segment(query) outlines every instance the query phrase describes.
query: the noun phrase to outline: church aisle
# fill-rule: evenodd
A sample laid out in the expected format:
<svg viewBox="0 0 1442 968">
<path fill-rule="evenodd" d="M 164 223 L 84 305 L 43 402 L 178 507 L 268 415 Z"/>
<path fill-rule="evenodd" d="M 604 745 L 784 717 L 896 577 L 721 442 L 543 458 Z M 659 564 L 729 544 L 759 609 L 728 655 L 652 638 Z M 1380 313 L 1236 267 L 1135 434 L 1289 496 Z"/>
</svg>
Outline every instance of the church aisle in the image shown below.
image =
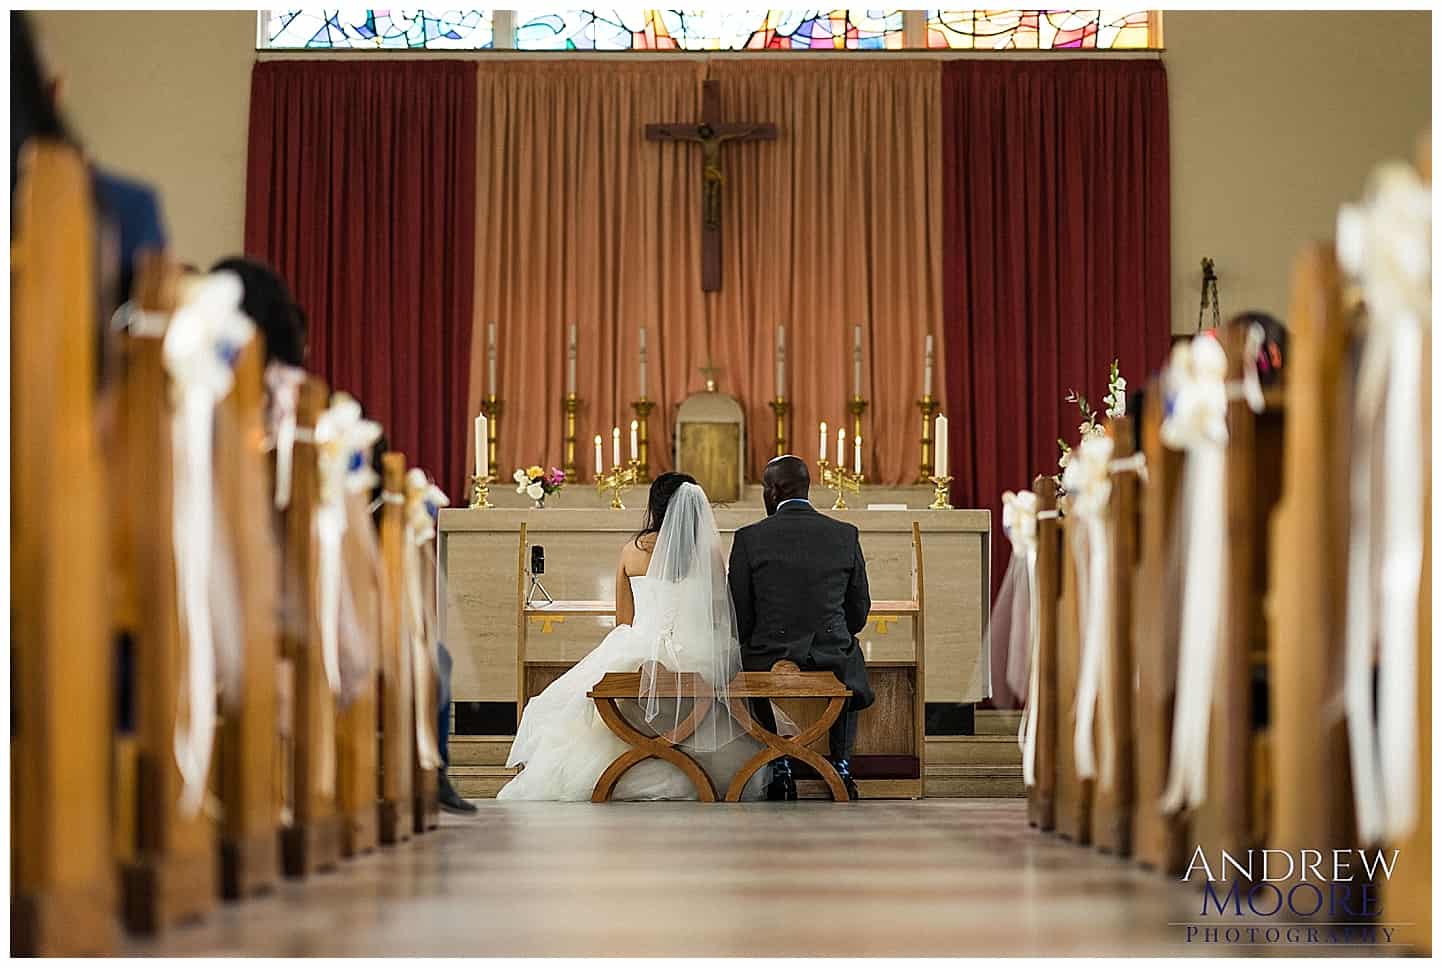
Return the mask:
<svg viewBox="0 0 1442 968">
<path fill-rule="evenodd" d="M 1248 950 L 1185 944 L 1184 928 L 1168 924 L 1195 919 L 1201 894 L 1134 866 L 1027 830 L 1023 800 L 941 800 L 864 802 L 845 808 L 822 802 L 705 807 L 695 804 L 574 804 L 482 802 L 476 820 L 445 818 L 439 832 L 346 864 L 344 876 L 320 875 L 308 883 L 285 882 L 275 895 L 224 908 L 204 924 L 176 929 L 160 943 L 130 942 L 126 955 L 419 956 L 549 955 L 912 956 L 1245 954 Z M 1360 950 L 1309 948 L 1309 955 Z"/>
</svg>

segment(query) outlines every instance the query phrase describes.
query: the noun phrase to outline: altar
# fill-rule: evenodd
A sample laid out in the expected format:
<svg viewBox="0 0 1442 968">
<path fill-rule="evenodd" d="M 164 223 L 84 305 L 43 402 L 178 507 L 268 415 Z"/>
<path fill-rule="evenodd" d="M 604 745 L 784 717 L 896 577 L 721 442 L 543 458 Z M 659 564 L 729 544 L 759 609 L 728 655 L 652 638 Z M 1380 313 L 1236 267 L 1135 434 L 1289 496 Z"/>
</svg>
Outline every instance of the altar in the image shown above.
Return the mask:
<svg viewBox="0 0 1442 968">
<path fill-rule="evenodd" d="M 612 601 L 619 549 L 640 527 L 641 511 L 577 507 L 518 509 L 497 507 L 489 509 L 450 508 L 441 510 L 439 548 L 443 639 L 453 657 L 452 687 L 459 733 L 510 735 L 515 728 L 518 693 L 518 619 L 532 547 L 543 548 L 544 572 L 539 577 L 552 599 L 574 601 Z M 926 643 L 924 689 L 928 714 L 986 698 L 987 660 L 984 646 L 990 582 L 990 512 L 985 510 L 936 510 L 905 506 L 906 489 L 897 489 L 897 509 L 828 511 L 821 491 L 814 494 L 823 510 L 859 527 L 874 601 L 908 599 L 911 595 L 913 521 L 919 525 L 923 541 Z M 609 614 L 532 614 L 527 617 L 527 658 L 566 665 L 584 655 L 599 642 L 615 621 Z M 912 618 L 876 614 L 859 638 L 869 664 L 902 664 L 914 661 Z M 759 504 L 754 507 L 717 507 L 716 518 L 727 553 L 735 530 L 765 515 Z M 527 531 L 527 550 L 518 546 L 522 525 Z"/>
</svg>

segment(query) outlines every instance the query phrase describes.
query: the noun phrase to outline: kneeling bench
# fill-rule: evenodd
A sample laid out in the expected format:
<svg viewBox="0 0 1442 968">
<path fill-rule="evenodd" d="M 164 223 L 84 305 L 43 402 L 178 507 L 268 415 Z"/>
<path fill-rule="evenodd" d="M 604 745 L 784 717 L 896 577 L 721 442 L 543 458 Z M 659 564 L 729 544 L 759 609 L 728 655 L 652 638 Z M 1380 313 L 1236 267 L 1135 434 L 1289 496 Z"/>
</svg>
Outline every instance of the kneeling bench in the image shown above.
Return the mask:
<svg viewBox="0 0 1442 968">
<path fill-rule="evenodd" d="M 725 795 L 726 802 L 738 802 L 748 781 L 761 767 L 782 756 L 793 757 L 811 766 L 826 784 L 836 802 L 850 799 L 838 773 L 828 760 L 806 747 L 821 737 L 841 713 L 851 693 L 831 672 L 802 672 L 794 663 L 784 660 L 775 664 L 769 672 L 740 672 L 728 686 L 727 707 L 737 723 L 764 746 L 734 776 Z M 631 747 L 608 766 L 593 789 L 592 803 L 609 801 L 621 776 L 633 766 L 654 757 L 676 765 L 693 782 L 703 803 L 718 800 L 708 773 L 680 745 L 691 736 L 715 704 L 715 693 L 701 675 L 693 673 L 671 674 L 656 677 L 665 697 L 695 701 L 690 715 L 669 732 L 648 737 L 628 721 L 616 704 L 623 699 L 638 700 L 643 672 L 630 673 L 607 673 L 588 694 L 595 702 L 603 722 Z M 792 740 L 760 727 L 751 715 L 747 699 L 816 699 L 830 700 L 818 720 Z"/>
</svg>

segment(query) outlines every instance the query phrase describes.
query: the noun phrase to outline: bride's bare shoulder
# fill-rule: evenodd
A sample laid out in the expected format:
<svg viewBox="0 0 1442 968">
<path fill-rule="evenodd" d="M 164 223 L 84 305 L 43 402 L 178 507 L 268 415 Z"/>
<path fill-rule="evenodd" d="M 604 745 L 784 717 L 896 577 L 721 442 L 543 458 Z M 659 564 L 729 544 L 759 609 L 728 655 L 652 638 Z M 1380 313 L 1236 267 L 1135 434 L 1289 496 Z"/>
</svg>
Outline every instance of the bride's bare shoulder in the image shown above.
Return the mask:
<svg viewBox="0 0 1442 968">
<path fill-rule="evenodd" d="M 620 561 L 621 570 L 629 576 L 644 575 L 647 569 L 656 543 L 656 534 L 646 534 L 638 538 L 628 539 L 622 547 Z"/>
</svg>

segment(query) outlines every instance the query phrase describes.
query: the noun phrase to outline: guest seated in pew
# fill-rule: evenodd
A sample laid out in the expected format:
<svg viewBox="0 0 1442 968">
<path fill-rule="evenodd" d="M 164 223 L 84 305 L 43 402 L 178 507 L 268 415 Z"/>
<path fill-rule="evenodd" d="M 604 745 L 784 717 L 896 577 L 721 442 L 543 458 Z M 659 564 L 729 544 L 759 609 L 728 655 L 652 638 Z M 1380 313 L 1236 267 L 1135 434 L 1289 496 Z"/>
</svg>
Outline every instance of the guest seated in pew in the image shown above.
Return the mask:
<svg viewBox="0 0 1442 968">
<path fill-rule="evenodd" d="M 297 368 L 304 366 L 307 353 L 308 324 L 304 311 L 294 299 L 287 284 L 273 268 L 261 261 L 239 256 L 233 256 L 217 261 L 210 271 L 232 271 L 240 277 L 244 291 L 242 308 L 264 335 L 268 364 L 274 362 Z"/>
</svg>

